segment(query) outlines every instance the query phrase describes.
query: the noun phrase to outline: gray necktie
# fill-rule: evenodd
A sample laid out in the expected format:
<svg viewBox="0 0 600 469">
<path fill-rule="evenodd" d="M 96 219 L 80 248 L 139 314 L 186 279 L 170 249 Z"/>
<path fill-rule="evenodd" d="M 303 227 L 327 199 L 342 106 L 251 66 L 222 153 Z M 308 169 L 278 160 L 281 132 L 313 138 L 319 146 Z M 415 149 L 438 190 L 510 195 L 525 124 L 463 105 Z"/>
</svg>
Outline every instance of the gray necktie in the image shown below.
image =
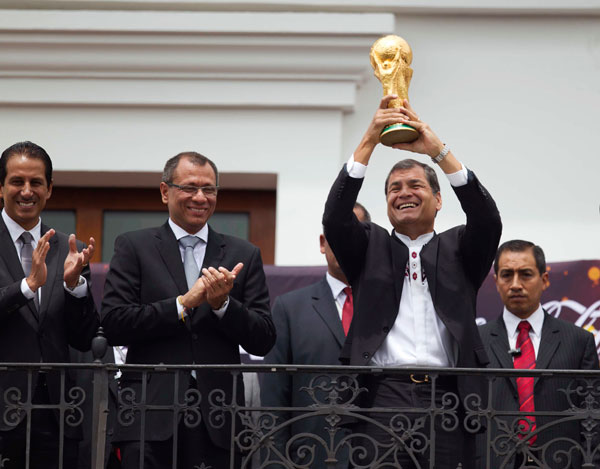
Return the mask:
<svg viewBox="0 0 600 469">
<path fill-rule="evenodd" d="M 185 249 L 184 260 L 184 269 L 188 287 L 189 290 L 192 287 L 199 277 L 199 268 L 194 257 L 193 249 L 201 240 L 196 236 L 187 235 L 189 236 L 182 237 L 179 241 Z"/>
<path fill-rule="evenodd" d="M 32 245 L 33 237 L 31 233 L 26 231 L 21 234 L 19 239 L 22 241 L 22 245 L 20 254 L 22 267 L 26 277 L 28 277 L 31 271 L 32 263 L 33 246 Z M 34 302 L 37 310 L 39 311 L 39 299 L 37 291 L 34 294 Z"/>
</svg>

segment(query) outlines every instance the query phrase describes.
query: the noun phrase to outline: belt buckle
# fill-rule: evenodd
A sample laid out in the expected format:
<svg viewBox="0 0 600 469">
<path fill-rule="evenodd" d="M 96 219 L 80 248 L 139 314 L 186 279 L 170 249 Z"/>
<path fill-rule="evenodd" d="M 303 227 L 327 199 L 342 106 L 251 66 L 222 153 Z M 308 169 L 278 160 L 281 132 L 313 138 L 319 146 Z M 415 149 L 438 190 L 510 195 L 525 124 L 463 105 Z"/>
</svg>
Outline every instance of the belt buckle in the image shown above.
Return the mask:
<svg viewBox="0 0 600 469">
<path fill-rule="evenodd" d="M 423 378 L 425 378 L 421 380 L 417 378 L 415 374 L 410 374 L 410 376 L 409 376 L 411 381 L 416 384 L 428 383 L 429 381 L 429 377 L 427 374 L 423 375 Z"/>
</svg>

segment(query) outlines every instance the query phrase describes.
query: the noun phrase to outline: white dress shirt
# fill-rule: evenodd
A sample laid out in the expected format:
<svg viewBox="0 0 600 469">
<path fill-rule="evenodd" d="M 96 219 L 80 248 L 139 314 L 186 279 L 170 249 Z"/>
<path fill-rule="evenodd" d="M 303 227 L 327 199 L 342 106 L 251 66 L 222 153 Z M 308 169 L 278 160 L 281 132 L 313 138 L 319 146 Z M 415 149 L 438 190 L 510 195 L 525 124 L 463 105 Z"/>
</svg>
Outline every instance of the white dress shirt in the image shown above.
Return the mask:
<svg viewBox="0 0 600 469">
<path fill-rule="evenodd" d="M 529 335 L 533 345 L 536 359 L 537 357 L 541 340 L 541 335 L 544 318 L 544 312 L 541 303 L 534 313 L 526 319 L 531 324 L 531 328 Z M 518 333 L 518 325 L 523 320 L 504 308 L 503 313 L 503 318 L 507 331 L 510 350 L 515 350 Z"/>
<path fill-rule="evenodd" d="M 370 364 L 377 366 L 426 366 L 447 367 L 455 366 L 458 353 L 458 346 L 441 320 L 436 314 L 427 279 L 421 265 L 420 253 L 422 249 L 434 236 L 433 232 L 419 236 L 415 241 L 399 233 L 394 233 L 409 249 L 409 258 L 404 275 L 402 295 L 397 316 L 393 326 L 380 347 L 372 357 Z M 350 177 L 357 178 L 364 178 L 368 166 L 355 162 L 352 154 L 346 167 Z M 446 175 L 451 185 L 457 187 L 464 185 L 468 182 L 468 173 L 466 167 L 461 164 L 461 171 Z"/>
<path fill-rule="evenodd" d="M 21 260 L 21 251 L 23 244 L 20 238 L 23 232 L 27 231 L 33 236 L 32 245 L 34 251 L 41 237 L 41 218 L 39 219 L 37 225 L 30 230 L 26 230 L 8 216 L 4 209 L 1 214 L 15 247 L 19 260 Z M 87 296 L 87 280 L 81 275 L 82 283 L 74 288 L 73 290 L 69 289 L 63 280 L 64 289 L 70 294 L 78 298 L 82 298 Z M 37 293 L 32 291 L 27 283 L 26 278 L 21 281 L 21 291 L 27 299 L 33 299 Z M 41 297 L 42 287 L 37 292 L 40 305 L 42 304 L 42 295 Z"/>
</svg>

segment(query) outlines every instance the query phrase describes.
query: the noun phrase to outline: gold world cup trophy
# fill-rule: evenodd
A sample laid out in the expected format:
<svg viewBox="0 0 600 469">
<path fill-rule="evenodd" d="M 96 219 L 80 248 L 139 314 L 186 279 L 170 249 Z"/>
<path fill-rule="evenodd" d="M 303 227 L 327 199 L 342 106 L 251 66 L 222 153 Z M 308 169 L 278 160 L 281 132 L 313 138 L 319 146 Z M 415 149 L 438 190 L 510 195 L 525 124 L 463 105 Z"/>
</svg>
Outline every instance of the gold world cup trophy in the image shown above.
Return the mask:
<svg viewBox="0 0 600 469">
<path fill-rule="evenodd" d="M 371 48 L 370 59 L 375 75 L 383 85 L 383 95 L 394 94 L 399 97 L 389 102 L 388 108 L 397 108 L 403 106 L 403 100 L 408 99 L 408 89 L 413 71 L 410 67 L 412 60 L 412 52 L 408 43 L 401 37 L 394 35 L 388 35 L 378 39 Z M 390 146 L 399 143 L 411 142 L 417 139 L 419 135 L 418 131 L 409 125 L 398 123 L 384 127 L 380 135 L 380 140 L 383 145 Z"/>
</svg>

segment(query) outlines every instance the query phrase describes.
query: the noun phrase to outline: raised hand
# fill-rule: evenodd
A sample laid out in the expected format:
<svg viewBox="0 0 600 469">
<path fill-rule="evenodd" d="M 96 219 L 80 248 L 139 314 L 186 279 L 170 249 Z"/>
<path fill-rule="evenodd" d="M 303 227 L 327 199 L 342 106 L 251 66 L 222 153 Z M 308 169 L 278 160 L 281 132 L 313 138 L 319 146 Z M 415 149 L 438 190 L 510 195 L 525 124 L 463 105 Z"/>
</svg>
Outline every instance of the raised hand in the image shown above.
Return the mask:
<svg viewBox="0 0 600 469">
<path fill-rule="evenodd" d="M 380 141 L 380 135 L 382 131 L 386 126 L 397 123 L 404 123 L 408 121 L 408 116 L 403 108 L 388 108 L 389 103 L 393 100 L 399 97 L 396 95 L 388 95 L 383 97 L 378 108 L 361 141 L 354 153 L 354 161 L 367 165 L 371 155 L 375 147 Z"/>
<path fill-rule="evenodd" d="M 414 128 L 419 132 L 419 136 L 414 142 L 395 144 L 393 148 L 415 152 L 415 153 L 426 154 L 432 157 L 438 156 L 443 147 L 443 143 L 425 122 L 422 122 L 407 100 L 403 101 L 404 106 L 398 109 L 403 114 L 402 123 L 409 125 Z"/>
<path fill-rule="evenodd" d="M 78 284 L 81 273 L 84 267 L 88 265 L 91 258 L 95 250 L 95 241 L 93 237 L 90 238 L 88 246 L 79 252 L 77 248 L 75 235 L 71 234 L 68 241 L 69 245 L 69 252 L 64 263 L 64 274 L 63 278 L 68 288 L 74 288 Z"/>
<path fill-rule="evenodd" d="M 49 240 L 55 233 L 55 229 L 50 229 L 42 236 L 32 254 L 32 264 L 30 273 L 26 280 L 27 284 L 31 291 L 36 292 L 38 288 L 45 284 L 47 277 L 47 267 L 45 261 L 50 248 Z"/>
<path fill-rule="evenodd" d="M 216 269 L 213 267 L 203 269 L 202 272 L 203 276 L 200 278 L 203 280 L 206 290 L 206 300 L 213 310 L 221 307 L 226 300 L 233 286 L 234 280 L 243 267 L 243 263 L 239 263 L 230 271 L 223 267 Z"/>
</svg>

